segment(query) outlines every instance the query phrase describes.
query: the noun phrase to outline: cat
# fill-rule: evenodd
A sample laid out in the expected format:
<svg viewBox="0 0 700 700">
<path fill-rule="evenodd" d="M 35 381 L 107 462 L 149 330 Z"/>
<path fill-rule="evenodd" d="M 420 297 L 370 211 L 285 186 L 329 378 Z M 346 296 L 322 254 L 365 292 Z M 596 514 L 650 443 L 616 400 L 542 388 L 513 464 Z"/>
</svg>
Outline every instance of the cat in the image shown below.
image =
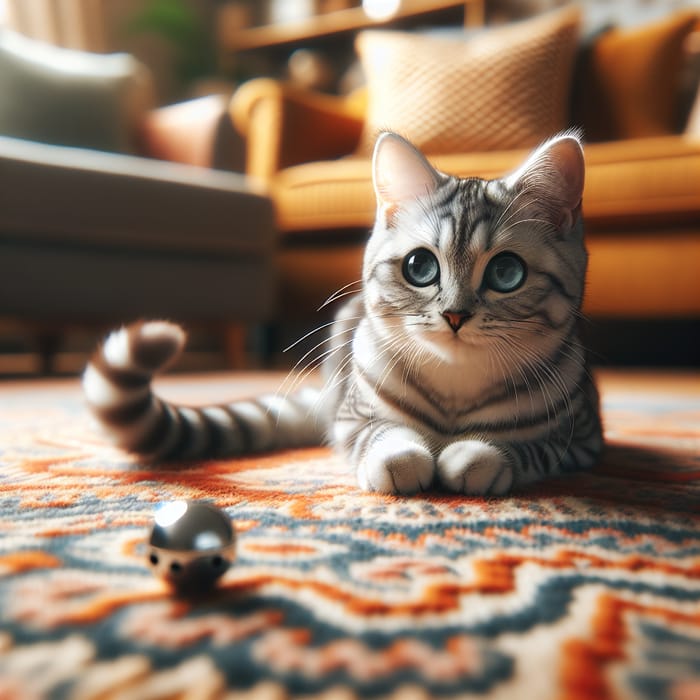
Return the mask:
<svg viewBox="0 0 700 700">
<path fill-rule="evenodd" d="M 593 466 L 603 445 L 598 395 L 577 333 L 587 264 L 581 210 L 585 160 L 577 133 L 557 134 L 534 151 L 516 171 L 500 179 L 457 178 L 436 170 L 416 147 L 399 135 L 384 131 L 378 138 L 371 163 L 377 206 L 376 222 L 365 249 L 361 291 L 345 302 L 332 325 L 324 360 L 325 388 L 235 402 L 229 405 L 194 408 L 172 406 L 151 393 L 150 380 L 177 356 L 186 338 L 180 326 L 164 321 L 141 322 L 113 332 L 90 360 L 83 377 L 84 392 L 93 413 L 121 447 L 152 459 L 183 459 L 242 454 L 328 442 L 353 466 L 362 489 L 393 494 L 412 494 L 436 486 L 467 495 L 500 495 L 549 475 Z"/>
</svg>

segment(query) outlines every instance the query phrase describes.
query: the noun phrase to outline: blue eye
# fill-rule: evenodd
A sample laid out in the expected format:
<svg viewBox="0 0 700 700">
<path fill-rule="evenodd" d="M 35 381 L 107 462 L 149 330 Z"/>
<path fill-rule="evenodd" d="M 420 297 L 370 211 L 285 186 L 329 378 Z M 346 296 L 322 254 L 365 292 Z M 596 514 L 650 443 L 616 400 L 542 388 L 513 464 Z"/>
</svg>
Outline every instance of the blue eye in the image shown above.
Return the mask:
<svg viewBox="0 0 700 700">
<path fill-rule="evenodd" d="M 488 264 L 484 276 L 484 281 L 487 287 L 497 292 L 504 293 L 512 292 L 521 287 L 526 278 L 526 266 L 522 259 L 512 253 L 505 252 L 495 256 Z"/>
<path fill-rule="evenodd" d="M 423 248 L 419 248 L 411 252 L 404 258 L 403 265 L 403 274 L 406 280 L 412 285 L 418 287 L 425 287 L 434 284 L 438 281 L 440 274 L 440 269 L 438 261 L 434 254 L 428 250 Z"/>
</svg>

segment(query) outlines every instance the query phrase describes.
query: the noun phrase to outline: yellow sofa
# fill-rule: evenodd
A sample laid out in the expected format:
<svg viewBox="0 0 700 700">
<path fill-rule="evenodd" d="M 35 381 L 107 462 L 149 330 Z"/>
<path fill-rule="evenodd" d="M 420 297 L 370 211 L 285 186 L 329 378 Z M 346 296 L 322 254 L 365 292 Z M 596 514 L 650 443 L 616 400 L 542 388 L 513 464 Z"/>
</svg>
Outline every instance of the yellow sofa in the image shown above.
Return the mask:
<svg viewBox="0 0 700 700">
<path fill-rule="evenodd" d="M 311 311 L 334 290 L 359 278 L 363 244 L 373 221 L 375 207 L 368 154 L 358 154 L 358 146 L 366 135 L 368 87 L 342 97 L 316 93 L 271 79 L 257 78 L 241 86 L 229 106 L 234 124 L 247 141 L 247 173 L 263 181 L 274 202 L 281 238 L 278 261 L 285 311 Z M 649 107 L 636 124 L 621 124 L 633 137 L 615 137 L 585 146 L 587 169 L 584 202 L 590 260 L 585 309 L 588 315 L 617 318 L 700 318 L 700 134 L 682 134 L 652 123 L 660 98 L 648 97 Z M 441 170 L 463 176 L 494 177 L 505 173 L 518 164 L 530 147 L 526 148 L 429 154 L 429 159 Z M 603 58 L 612 62 L 610 78 L 635 83 L 613 70 L 633 70 L 655 45 L 656 34 L 645 27 L 640 60 L 624 62 L 616 52 L 617 43 L 629 41 L 629 33 L 606 35 Z M 678 41 L 680 25 L 687 35 L 689 19 L 667 21 Z M 654 66 L 672 60 L 657 47 Z M 580 75 L 574 79 L 574 90 L 586 83 Z M 635 119 L 627 104 L 621 118 Z M 610 114 L 599 101 L 596 115 Z"/>
</svg>

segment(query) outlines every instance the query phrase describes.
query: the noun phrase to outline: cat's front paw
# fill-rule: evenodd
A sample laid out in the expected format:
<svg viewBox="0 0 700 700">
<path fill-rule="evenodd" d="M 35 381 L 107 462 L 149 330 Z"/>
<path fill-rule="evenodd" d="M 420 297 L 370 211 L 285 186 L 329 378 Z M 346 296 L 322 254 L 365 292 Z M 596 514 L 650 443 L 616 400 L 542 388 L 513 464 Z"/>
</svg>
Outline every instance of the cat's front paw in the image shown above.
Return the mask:
<svg viewBox="0 0 700 700">
<path fill-rule="evenodd" d="M 375 439 L 358 465 L 358 479 L 360 487 L 365 490 L 391 494 L 411 494 L 429 489 L 433 481 L 435 469 L 434 459 L 428 448 L 407 429 L 395 428 Z"/>
<path fill-rule="evenodd" d="M 440 482 L 450 490 L 468 495 L 503 495 L 509 491 L 513 483 L 513 471 L 504 454 L 492 445 L 476 440 L 465 440 L 450 444 L 440 454 L 437 461 L 437 471 Z"/>
</svg>

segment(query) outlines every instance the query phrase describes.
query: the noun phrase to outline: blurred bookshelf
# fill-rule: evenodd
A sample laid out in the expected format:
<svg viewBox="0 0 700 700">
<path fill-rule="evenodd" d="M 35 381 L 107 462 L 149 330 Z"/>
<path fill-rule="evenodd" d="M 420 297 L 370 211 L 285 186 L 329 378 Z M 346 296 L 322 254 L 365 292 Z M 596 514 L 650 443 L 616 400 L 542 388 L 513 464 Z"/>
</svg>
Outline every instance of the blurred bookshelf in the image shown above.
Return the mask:
<svg viewBox="0 0 700 700">
<path fill-rule="evenodd" d="M 406 21 L 428 17 L 446 10 L 462 9 L 464 26 L 481 26 L 484 22 L 484 0 L 403 0 L 392 14 L 382 19 L 372 19 L 361 6 L 314 14 L 302 19 L 241 28 L 234 18 L 234 4 L 223 4 L 219 10 L 217 21 L 217 29 L 220 48 L 225 51 L 240 52 L 286 45 L 307 43 L 376 26 L 389 26 Z"/>
<path fill-rule="evenodd" d="M 408 30 L 425 27 L 451 26 L 480 27 L 485 23 L 485 0 L 354 0 L 299 0 L 299 4 L 280 0 L 278 5 L 272 0 L 264 4 L 253 4 L 245 0 L 229 0 L 219 6 L 214 18 L 214 26 L 221 70 L 241 82 L 257 76 L 264 76 L 290 80 L 300 86 L 321 91 L 346 93 L 354 88 L 353 82 L 357 76 L 354 43 L 357 33 L 366 29 L 377 28 Z"/>
</svg>

